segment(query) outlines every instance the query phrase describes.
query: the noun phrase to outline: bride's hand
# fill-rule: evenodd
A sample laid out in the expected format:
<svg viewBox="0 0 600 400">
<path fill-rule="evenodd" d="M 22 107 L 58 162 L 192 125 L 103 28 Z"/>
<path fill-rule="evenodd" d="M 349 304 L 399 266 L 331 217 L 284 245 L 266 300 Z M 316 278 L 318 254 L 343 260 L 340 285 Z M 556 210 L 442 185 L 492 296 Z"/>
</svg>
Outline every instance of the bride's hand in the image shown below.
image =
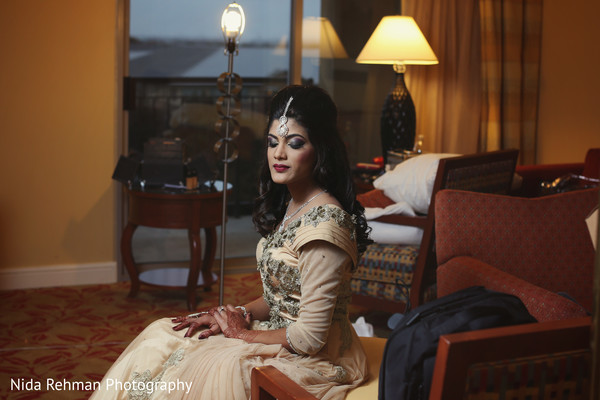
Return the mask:
<svg viewBox="0 0 600 400">
<path fill-rule="evenodd" d="M 221 332 L 221 330 L 215 318 L 209 313 L 220 308 L 221 307 L 215 307 L 207 312 L 202 312 L 185 316 L 180 316 L 172 319 L 172 322 L 177 325 L 172 328 L 176 331 L 179 331 L 187 328 L 187 331 L 183 337 L 191 337 L 198 331 L 200 331 L 199 335 L 199 339 L 204 339 Z M 204 326 L 206 329 L 201 330 Z"/>
<path fill-rule="evenodd" d="M 237 309 L 231 305 L 227 305 L 226 307 L 221 307 L 210 311 L 211 315 L 213 315 L 225 337 L 232 338 L 236 338 L 251 342 L 257 332 L 248 329 L 251 321 L 251 315 L 247 314 L 245 315 Z"/>
</svg>

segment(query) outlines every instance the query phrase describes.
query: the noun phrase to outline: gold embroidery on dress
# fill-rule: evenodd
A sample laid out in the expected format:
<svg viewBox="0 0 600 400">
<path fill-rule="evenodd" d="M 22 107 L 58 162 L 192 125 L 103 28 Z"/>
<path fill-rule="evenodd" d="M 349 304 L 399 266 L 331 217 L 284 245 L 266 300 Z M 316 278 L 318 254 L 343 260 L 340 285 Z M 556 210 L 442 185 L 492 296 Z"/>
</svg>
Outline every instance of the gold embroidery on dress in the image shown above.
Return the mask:
<svg viewBox="0 0 600 400">
<path fill-rule="evenodd" d="M 346 370 L 342 367 L 340 366 L 336 366 L 334 367 L 336 370 L 336 375 L 334 378 L 334 380 L 335 382 L 344 383 L 346 382 L 348 378 L 348 374 Z"/>
<path fill-rule="evenodd" d="M 184 354 L 184 349 L 180 348 L 170 355 L 166 362 L 163 364 L 161 372 L 154 378 L 152 378 L 151 370 L 147 370 L 142 373 L 134 372 L 133 371 L 131 380 L 132 388 L 128 393 L 128 400 L 150 400 L 156 387 L 157 382 L 160 382 L 168 367 L 178 365 L 183 358 Z"/>
<path fill-rule="evenodd" d="M 346 212 L 338 208 L 334 208 L 327 206 L 321 206 L 319 207 L 315 207 L 308 212 L 303 217 L 305 227 L 312 224 L 315 228 L 320 222 L 326 222 L 333 219 L 339 226 L 349 231 L 351 240 L 355 240 L 355 216 L 351 216 Z"/>
<path fill-rule="evenodd" d="M 338 365 L 334 366 L 333 367 L 336 372 L 334 376 L 333 377 L 329 377 L 328 380 L 331 381 L 339 383 L 345 383 L 348 379 L 348 374 L 346 370 L 341 366 L 336 366 Z M 316 373 L 321 376 L 326 377 L 327 375 L 321 371 L 317 370 L 315 370 Z"/>
<path fill-rule="evenodd" d="M 267 236 L 262 242 L 263 248 L 262 254 L 257 264 L 264 286 L 263 296 L 270 309 L 270 320 L 261 322 L 261 329 L 273 329 L 286 328 L 295 321 L 282 317 L 282 311 L 297 319 L 300 309 L 300 304 L 297 296 L 301 291 L 301 280 L 300 271 L 296 268 L 288 265 L 283 261 L 275 258 L 272 253 L 273 249 L 282 247 L 286 242 L 293 243 L 298 229 L 304 226 L 311 226 L 316 227 L 321 223 L 333 221 L 347 232 L 351 240 L 355 241 L 355 218 L 342 209 L 323 205 L 311 209 L 299 219 L 290 222 L 283 232 L 275 231 Z M 342 324 L 340 350 L 340 355 L 351 346 L 352 339 L 351 330 L 347 315 L 347 308 L 351 298 L 349 281 L 342 281 L 340 286 L 332 320 Z M 341 372 L 335 380 L 340 381 L 345 379 Z"/>
<path fill-rule="evenodd" d="M 341 339 L 339 352 L 340 356 L 348 349 L 351 347 L 352 339 L 352 328 L 347 316 L 347 308 L 351 301 L 350 288 L 350 281 L 342 281 L 340 287 L 336 305 L 333 315 L 333 320 L 338 321 L 341 325 Z"/>
</svg>

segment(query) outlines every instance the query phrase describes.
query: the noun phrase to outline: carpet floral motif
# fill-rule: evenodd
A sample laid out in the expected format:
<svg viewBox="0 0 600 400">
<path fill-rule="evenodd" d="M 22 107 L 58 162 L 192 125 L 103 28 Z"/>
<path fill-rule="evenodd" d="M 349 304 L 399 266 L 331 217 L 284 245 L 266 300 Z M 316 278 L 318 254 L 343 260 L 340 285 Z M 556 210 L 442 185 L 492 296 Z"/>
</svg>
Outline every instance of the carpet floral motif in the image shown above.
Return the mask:
<svg viewBox="0 0 600 400">
<path fill-rule="evenodd" d="M 133 338 L 149 324 L 158 318 L 188 314 L 184 291 L 143 288 L 136 298 L 128 298 L 129 282 L 121 282 L 117 284 L 4 291 L 0 292 L 1 313 L 0 320 L 0 399 L 87 399 L 104 374 Z M 261 295 L 263 290 L 257 273 L 227 275 L 225 279 L 224 302 L 236 305 L 245 303 Z M 198 310 L 217 305 L 219 294 L 216 286 L 213 291 L 199 292 Z"/>
</svg>

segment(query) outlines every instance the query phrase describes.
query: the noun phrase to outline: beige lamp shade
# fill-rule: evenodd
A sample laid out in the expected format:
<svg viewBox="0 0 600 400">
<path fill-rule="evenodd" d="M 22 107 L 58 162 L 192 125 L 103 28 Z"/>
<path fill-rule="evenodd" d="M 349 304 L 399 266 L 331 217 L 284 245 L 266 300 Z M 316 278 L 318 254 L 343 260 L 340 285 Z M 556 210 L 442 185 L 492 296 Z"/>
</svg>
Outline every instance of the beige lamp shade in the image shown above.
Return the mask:
<svg viewBox="0 0 600 400">
<path fill-rule="evenodd" d="M 438 64 L 438 60 L 426 39 L 413 18 L 408 16 L 385 16 L 380 22 L 355 61 L 358 63 L 373 64 L 406 64 L 429 65 Z"/>
<path fill-rule="evenodd" d="M 322 17 L 308 17 L 303 19 L 302 34 L 302 41 L 303 57 L 318 58 L 348 58 L 347 53 L 329 19 Z"/>
</svg>

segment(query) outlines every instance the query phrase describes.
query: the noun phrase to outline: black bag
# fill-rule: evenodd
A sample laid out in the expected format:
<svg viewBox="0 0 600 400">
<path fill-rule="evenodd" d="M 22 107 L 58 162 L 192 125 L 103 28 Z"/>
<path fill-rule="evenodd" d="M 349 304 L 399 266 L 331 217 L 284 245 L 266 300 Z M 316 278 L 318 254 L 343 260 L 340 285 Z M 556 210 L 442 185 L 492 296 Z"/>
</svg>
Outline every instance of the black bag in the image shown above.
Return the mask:
<svg viewBox="0 0 600 400">
<path fill-rule="evenodd" d="M 536 322 L 518 297 L 503 293 L 488 290 L 480 286 L 476 286 L 459 291 L 422 305 L 408 312 L 398 323 L 393 330 L 386 344 L 380 370 L 379 385 L 379 400 L 428 400 L 439 337 L 445 334 L 518 324 Z"/>
</svg>

